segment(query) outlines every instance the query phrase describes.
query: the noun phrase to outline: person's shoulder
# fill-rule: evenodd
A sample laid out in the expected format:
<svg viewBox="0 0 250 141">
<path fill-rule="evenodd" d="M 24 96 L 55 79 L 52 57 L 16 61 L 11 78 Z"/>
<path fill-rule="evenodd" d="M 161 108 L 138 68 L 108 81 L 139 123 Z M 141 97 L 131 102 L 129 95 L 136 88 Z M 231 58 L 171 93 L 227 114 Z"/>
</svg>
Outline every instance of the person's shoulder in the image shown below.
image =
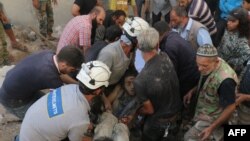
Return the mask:
<svg viewBox="0 0 250 141">
<path fill-rule="evenodd" d="M 78 87 L 78 85 L 76 84 L 66 84 L 68 85 L 64 85 L 59 88 L 63 89 L 74 89 Z"/>
<path fill-rule="evenodd" d="M 100 53 L 114 54 L 117 52 L 115 51 L 119 45 L 119 43 L 117 42 L 113 42 L 115 43 L 111 43 L 107 45 L 101 49 Z"/>
</svg>

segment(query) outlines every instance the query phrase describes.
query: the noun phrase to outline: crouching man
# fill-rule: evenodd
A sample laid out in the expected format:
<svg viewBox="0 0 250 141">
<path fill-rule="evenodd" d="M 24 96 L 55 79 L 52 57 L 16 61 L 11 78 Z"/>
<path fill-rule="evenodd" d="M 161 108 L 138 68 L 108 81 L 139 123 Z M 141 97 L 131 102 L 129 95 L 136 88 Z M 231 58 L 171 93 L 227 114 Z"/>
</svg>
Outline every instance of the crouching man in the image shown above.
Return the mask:
<svg viewBox="0 0 250 141">
<path fill-rule="evenodd" d="M 74 141 L 78 141 L 82 140 L 82 136 L 87 130 L 88 126 L 90 123 L 89 113 L 90 109 L 90 104 L 93 98 L 101 94 L 104 90 L 104 86 L 107 87 L 109 83 L 108 81 L 111 73 L 108 67 L 103 63 L 99 61 L 93 61 L 86 64 L 82 64 L 82 68 L 76 77 L 79 81 L 79 85 L 74 84 L 68 85 L 63 86 L 52 91 L 48 94 L 44 96 L 32 105 L 27 112 L 21 126 L 20 135 L 20 141 L 45 141 L 49 140 L 58 141 L 62 140 L 68 137 L 68 139 Z"/>
<path fill-rule="evenodd" d="M 223 129 L 221 125 L 227 122 L 231 115 L 235 109 L 235 90 L 237 83 L 237 76 L 233 69 L 222 59 L 218 57 L 217 49 L 209 44 L 204 45 L 199 47 L 196 54 L 196 60 L 201 76 L 197 90 L 196 97 L 198 98 L 195 113 L 193 120 L 195 123 L 192 128 L 188 130 L 184 137 L 184 141 L 205 140 L 214 140 L 218 141 L 223 139 Z M 188 93 L 188 94 L 184 96 L 184 102 L 189 103 L 192 93 Z"/>
<path fill-rule="evenodd" d="M 7 110 L 21 119 L 23 118 L 28 108 L 37 100 L 45 94 L 40 90 L 47 89 L 54 89 L 59 87 L 66 83 L 63 79 L 63 75 L 73 72 L 80 68 L 83 61 L 83 56 L 80 50 L 76 48 L 71 46 L 67 46 L 67 50 L 66 48 L 62 50 L 56 55 L 54 52 L 46 50 L 29 56 L 25 58 L 21 61 L 12 69 L 6 74 L 4 81 L 0 89 L 0 102 Z"/>
</svg>

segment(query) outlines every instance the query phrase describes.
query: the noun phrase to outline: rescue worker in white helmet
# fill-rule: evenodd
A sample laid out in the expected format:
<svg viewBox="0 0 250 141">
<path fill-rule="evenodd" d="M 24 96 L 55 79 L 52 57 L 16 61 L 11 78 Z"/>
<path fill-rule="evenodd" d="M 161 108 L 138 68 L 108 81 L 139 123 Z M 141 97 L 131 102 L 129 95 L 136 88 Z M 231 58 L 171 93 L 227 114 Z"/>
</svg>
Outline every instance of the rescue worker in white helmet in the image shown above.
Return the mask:
<svg viewBox="0 0 250 141">
<path fill-rule="evenodd" d="M 66 138 L 70 140 L 78 141 L 82 140 L 82 136 L 87 130 L 90 123 L 89 112 L 91 109 L 90 105 L 93 98 L 103 93 L 104 87 L 108 87 L 109 83 L 108 81 L 111 73 L 107 65 L 100 61 L 93 61 L 82 65 L 81 69 L 77 76 L 78 82 L 79 80 L 79 85 L 73 84 L 65 85 L 54 90 L 44 96 L 34 103 L 28 110 L 22 123 L 19 137 L 21 141 L 30 141 L 34 140 L 38 141 L 55 140 L 62 140 Z"/>
<path fill-rule="evenodd" d="M 143 19 L 139 17 L 132 17 L 127 19 L 123 26 L 124 32 L 125 35 L 132 41 L 133 47 L 137 47 L 137 37 L 140 35 L 141 31 L 150 27 L 148 23 Z M 135 59 L 134 64 L 137 71 L 140 72 L 144 66 L 145 62 L 142 57 L 141 55 L 141 51 L 137 49 L 136 50 Z"/>
</svg>

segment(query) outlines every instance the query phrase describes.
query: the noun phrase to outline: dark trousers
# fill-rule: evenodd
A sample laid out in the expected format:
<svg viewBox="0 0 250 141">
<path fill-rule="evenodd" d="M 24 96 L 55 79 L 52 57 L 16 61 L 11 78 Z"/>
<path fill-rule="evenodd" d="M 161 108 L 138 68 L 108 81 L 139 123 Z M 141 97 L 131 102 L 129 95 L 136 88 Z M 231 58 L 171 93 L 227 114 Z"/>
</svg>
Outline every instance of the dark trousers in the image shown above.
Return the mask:
<svg viewBox="0 0 250 141">
<path fill-rule="evenodd" d="M 177 120 L 173 122 L 168 122 L 162 123 L 161 121 L 161 123 L 148 120 L 146 120 L 144 124 L 142 136 L 142 141 L 178 141 L 178 138 L 176 137 L 179 130 L 179 123 L 178 125 Z M 168 135 L 167 137 L 163 137 L 165 132 L 166 126 L 170 123 L 169 132 L 168 130 Z"/>
<path fill-rule="evenodd" d="M 153 25 L 157 22 L 161 20 L 161 16 L 162 16 L 161 12 L 157 15 L 152 12 L 152 25 Z M 170 12 L 164 16 L 164 20 L 168 23 L 170 22 Z"/>
<path fill-rule="evenodd" d="M 1 87 L 0 94 L 0 103 L 2 103 L 2 104 L 6 109 L 7 110 L 11 113 L 15 115 L 22 120 L 24 117 L 26 112 L 32 104 L 38 100 L 38 99 L 44 95 L 46 95 L 43 92 L 39 91 L 36 93 L 34 93 L 33 97 L 29 99 L 25 100 L 19 99 L 13 99 L 5 98 L 3 95 L 4 92 L 6 96 L 6 93 L 4 89 L 2 88 Z"/>
</svg>

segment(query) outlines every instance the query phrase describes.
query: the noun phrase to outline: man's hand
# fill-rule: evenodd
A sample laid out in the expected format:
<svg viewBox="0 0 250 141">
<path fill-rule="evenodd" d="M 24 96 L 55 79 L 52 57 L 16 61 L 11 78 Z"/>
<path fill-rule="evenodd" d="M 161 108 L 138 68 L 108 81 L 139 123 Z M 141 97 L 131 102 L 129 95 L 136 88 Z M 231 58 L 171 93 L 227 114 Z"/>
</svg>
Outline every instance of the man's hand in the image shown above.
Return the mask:
<svg viewBox="0 0 250 141">
<path fill-rule="evenodd" d="M 237 93 L 236 96 L 236 106 L 237 106 L 244 101 L 246 101 L 250 100 L 250 95 L 248 95 L 241 93 Z"/>
<path fill-rule="evenodd" d="M 127 125 L 132 121 L 133 116 L 129 115 L 131 116 L 126 116 L 121 118 L 121 119 L 118 121 Z"/>
<path fill-rule="evenodd" d="M 199 136 L 200 136 L 201 140 L 202 141 L 208 140 L 210 136 L 211 135 L 213 130 L 212 129 L 211 127 L 208 127 L 206 128 L 201 132 Z"/>
<path fill-rule="evenodd" d="M 195 90 L 196 90 L 196 87 L 195 87 L 190 90 L 188 92 L 183 98 L 183 103 L 185 107 L 189 106 L 187 105 L 190 104 L 190 102 Z"/>
<path fill-rule="evenodd" d="M 103 93 L 102 95 L 102 99 L 104 103 L 104 106 L 106 111 L 112 111 L 112 108 L 111 103 Z"/>
</svg>

